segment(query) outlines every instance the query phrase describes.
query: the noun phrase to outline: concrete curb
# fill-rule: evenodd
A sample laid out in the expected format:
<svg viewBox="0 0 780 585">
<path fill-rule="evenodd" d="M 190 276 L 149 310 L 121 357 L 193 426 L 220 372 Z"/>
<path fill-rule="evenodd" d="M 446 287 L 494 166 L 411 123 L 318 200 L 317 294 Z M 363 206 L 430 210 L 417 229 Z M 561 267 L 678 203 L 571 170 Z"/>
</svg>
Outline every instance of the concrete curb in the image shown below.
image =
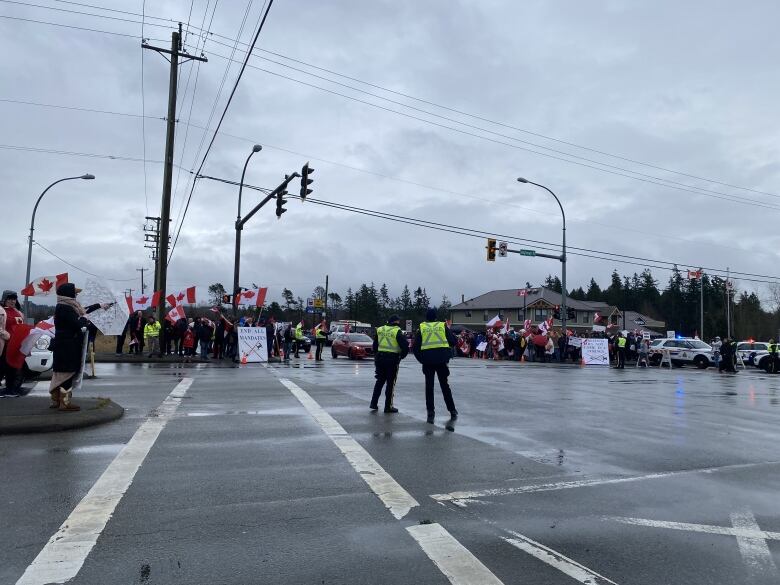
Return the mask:
<svg viewBox="0 0 780 585">
<path fill-rule="evenodd" d="M 77 412 L 63 412 L 49 408 L 49 397 L 31 396 L 17 398 L 7 398 L 0 401 L 0 435 L 15 434 L 56 432 L 84 428 L 112 421 L 122 417 L 124 413 L 124 408 L 108 399 L 100 398 L 76 398 L 72 401 L 82 408 Z"/>
</svg>

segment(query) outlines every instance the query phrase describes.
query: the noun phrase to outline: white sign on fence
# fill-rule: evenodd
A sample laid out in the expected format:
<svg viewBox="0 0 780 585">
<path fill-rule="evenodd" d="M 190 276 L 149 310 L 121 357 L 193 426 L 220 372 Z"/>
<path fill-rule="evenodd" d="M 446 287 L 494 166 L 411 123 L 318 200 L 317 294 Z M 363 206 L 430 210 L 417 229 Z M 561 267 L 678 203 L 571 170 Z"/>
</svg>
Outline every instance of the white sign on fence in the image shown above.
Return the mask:
<svg viewBox="0 0 780 585">
<path fill-rule="evenodd" d="M 584 365 L 609 365 L 609 359 L 608 340 L 604 339 L 582 339 L 582 359 Z"/>
<path fill-rule="evenodd" d="M 263 327 L 238 327 L 238 344 L 239 358 L 242 363 L 252 363 L 267 362 L 267 348 L 266 329 Z"/>
</svg>

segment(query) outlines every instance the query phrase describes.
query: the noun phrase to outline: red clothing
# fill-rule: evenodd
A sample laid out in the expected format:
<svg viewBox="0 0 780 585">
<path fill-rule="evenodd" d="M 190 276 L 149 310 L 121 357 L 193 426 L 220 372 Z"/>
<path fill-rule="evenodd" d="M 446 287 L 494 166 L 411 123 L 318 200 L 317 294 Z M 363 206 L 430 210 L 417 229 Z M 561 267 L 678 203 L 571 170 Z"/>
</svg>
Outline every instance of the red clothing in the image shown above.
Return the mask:
<svg viewBox="0 0 780 585">
<path fill-rule="evenodd" d="M 24 324 L 24 316 L 18 309 L 10 307 L 5 307 L 6 315 L 6 324 L 5 328 L 8 333 L 13 337 L 14 328 L 18 325 Z"/>
<path fill-rule="evenodd" d="M 183 347 L 189 349 L 194 348 L 195 344 L 195 337 L 194 333 L 191 328 L 188 328 L 184 335 L 183 340 Z"/>
</svg>

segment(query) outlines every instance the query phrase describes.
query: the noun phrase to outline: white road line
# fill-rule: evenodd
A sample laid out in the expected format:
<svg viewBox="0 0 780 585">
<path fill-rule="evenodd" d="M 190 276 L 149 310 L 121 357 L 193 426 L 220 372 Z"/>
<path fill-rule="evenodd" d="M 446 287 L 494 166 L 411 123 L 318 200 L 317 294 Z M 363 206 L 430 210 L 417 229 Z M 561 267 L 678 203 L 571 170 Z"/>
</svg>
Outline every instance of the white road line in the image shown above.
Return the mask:
<svg viewBox="0 0 780 585">
<path fill-rule="evenodd" d="M 418 543 L 426 554 L 437 566 L 453 585 L 503 585 L 501 581 L 467 549 L 445 529 L 438 523 L 409 526 L 407 530 Z"/>
<path fill-rule="evenodd" d="M 440 502 L 446 502 L 450 501 L 454 504 L 463 507 L 479 498 L 570 489 L 585 487 L 627 483 L 649 480 L 670 478 L 693 474 L 709 474 L 721 471 L 728 471 L 742 469 L 756 466 L 777 464 L 777 461 L 739 464 L 717 467 L 678 471 L 657 473 L 638 476 L 606 479 L 601 478 L 547 483 L 513 487 L 470 491 L 460 491 L 443 494 L 432 494 L 430 497 Z"/>
<path fill-rule="evenodd" d="M 366 450 L 356 442 L 336 420 L 332 417 L 305 391 L 288 379 L 280 379 L 281 383 L 288 388 L 345 456 L 351 465 L 388 508 L 395 518 L 400 520 L 406 516 L 411 508 L 419 506 L 418 502 L 380 466 Z"/>
<path fill-rule="evenodd" d="M 761 537 L 755 537 L 737 536 L 738 547 L 749 572 L 753 577 L 772 576 L 777 576 L 777 569 L 765 539 Z M 752 512 L 748 508 L 730 514 L 731 522 L 735 529 L 747 530 L 755 532 L 762 532 Z"/>
<path fill-rule="evenodd" d="M 780 540 L 780 533 L 760 530 L 752 527 L 748 528 L 740 526 L 731 527 L 666 521 L 660 521 L 638 518 L 606 516 L 602 519 L 620 522 L 626 524 L 667 529 L 733 536 L 740 538 L 770 540 Z"/>
<path fill-rule="evenodd" d="M 582 583 L 588 585 L 602 585 L 606 584 L 617 585 L 615 582 L 593 571 L 560 553 L 533 540 L 521 534 L 512 531 L 508 531 L 515 538 L 501 537 L 507 542 Z"/>
<path fill-rule="evenodd" d="M 183 397 L 193 382 L 193 378 L 183 378 L 163 402 L 138 429 L 128 443 L 116 457 L 29 566 L 15 585 L 31 585 L 62 584 L 76 576 L 113 513 L 117 505 L 131 484 L 135 475 L 158 437 L 178 407 Z"/>
</svg>

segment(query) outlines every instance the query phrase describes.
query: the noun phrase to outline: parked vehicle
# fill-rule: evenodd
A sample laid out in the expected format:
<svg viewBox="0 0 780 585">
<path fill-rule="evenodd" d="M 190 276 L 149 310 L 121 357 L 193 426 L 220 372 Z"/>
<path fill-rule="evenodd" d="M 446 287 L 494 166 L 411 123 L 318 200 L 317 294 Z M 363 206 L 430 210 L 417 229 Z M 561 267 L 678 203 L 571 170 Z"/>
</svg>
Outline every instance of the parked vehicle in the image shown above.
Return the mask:
<svg viewBox="0 0 780 585">
<path fill-rule="evenodd" d="M 32 379 L 40 377 L 43 374 L 51 371 L 53 363 L 53 353 L 49 349 L 51 338 L 45 335 L 41 335 L 36 341 L 29 356 L 26 357 L 22 370 L 25 379 Z"/>
<path fill-rule="evenodd" d="M 367 357 L 373 357 L 373 339 L 367 335 L 360 333 L 348 333 L 335 336 L 332 343 L 331 350 L 331 356 L 335 359 L 341 356 L 346 356 L 350 359 L 361 359 Z"/>
<path fill-rule="evenodd" d="M 329 336 L 326 342 L 326 346 L 331 346 L 334 340 L 338 336 L 347 333 L 362 333 L 368 335 L 373 335 L 373 326 L 368 323 L 364 323 L 352 320 L 354 321 L 335 321 L 330 324 Z"/>
<path fill-rule="evenodd" d="M 752 365 L 759 367 L 762 358 L 769 355 L 768 346 L 768 342 L 757 342 L 749 340 L 738 342 L 737 351 L 745 364 L 746 365 Z"/>
<path fill-rule="evenodd" d="M 649 359 L 651 365 L 659 365 L 665 352 L 668 351 L 672 364 L 676 366 L 681 366 L 689 364 L 693 364 L 698 368 L 703 369 L 715 365 L 712 347 L 701 340 L 689 338 L 678 338 L 674 339 L 662 338 L 651 342 L 649 350 Z"/>
</svg>

